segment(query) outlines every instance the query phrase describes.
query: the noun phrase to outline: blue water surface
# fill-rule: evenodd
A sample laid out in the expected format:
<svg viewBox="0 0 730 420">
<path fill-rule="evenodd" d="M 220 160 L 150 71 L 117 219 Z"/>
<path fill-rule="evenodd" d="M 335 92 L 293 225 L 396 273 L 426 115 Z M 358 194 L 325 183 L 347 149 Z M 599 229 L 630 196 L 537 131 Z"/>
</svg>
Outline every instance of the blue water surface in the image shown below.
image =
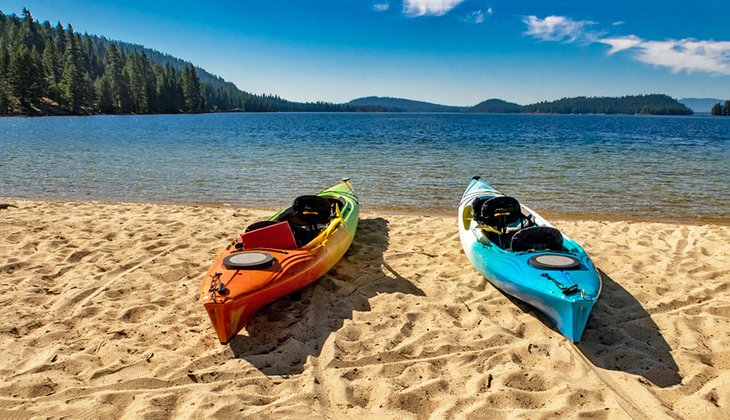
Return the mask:
<svg viewBox="0 0 730 420">
<path fill-rule="evenodd" d="M 638 217 L 730 219 L 730 118 L 572 115 L 371 114 L 273 113 L 269 114 L 229 113 L 221 114 L 19 118 L 0 118 L 0 196 L 25 198 L 186 203 L 211 202 L 260 207 L 279 207 L 290 203 L 295 196 L 318 191 L 345 176 L 351 176 L 365 209 L 395 209 L 428 213 L 455 210 L 469 178 L 479 174 L 507 194 L 512 195 L 538 211 Z"/>
</svg>

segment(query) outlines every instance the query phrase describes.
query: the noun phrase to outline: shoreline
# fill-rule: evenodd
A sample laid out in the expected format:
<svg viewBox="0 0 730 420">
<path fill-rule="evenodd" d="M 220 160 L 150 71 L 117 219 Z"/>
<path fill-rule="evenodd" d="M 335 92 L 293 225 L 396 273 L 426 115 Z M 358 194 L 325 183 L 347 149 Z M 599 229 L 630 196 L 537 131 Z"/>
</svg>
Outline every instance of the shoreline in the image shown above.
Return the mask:
<svg viewBox="0 0 730 420">
<path fill-rule="evenodd" d="M 624 222 L 635 223 L 660 223 L 682 225 L 703 225 L 730 226 L 730 218 L 706 217 L 668 217 L 633 216 L 629 217 L 607 214 L 572 212 L 568 213 L 547 210 L 543 211 L 532 208 L 547 220 Z M 281 208 L 250 205 L 240 205 L 223 202 L 161 202 L 139 201 L 109 200 L 59 199 L 26 198 L 7 196 L 0 196 L 0 203 L 16 202 L 39 203 L 89 203 L 107 205 L 142 205 L 192 207 L 227 208 L 243 210 L 266 211 L 276 212 Z M 406 208 L 395 208 L 391 206 L 369 206 L 361 209 L 361 214 L 379 214 L 399 216 L 440 217 L 456 217 L 456 205 L 453 210 L 437 208 L 427 208 L 425 212 L 413 210 Z"/>
<path fill-rule="evenodd" d="M 552 113 L 530 112 L 469 112 L 447 111 L 428 111 L 424 112 L 416 111 L 317 111 L 313 110 L 301 111 L 272 111 L 260 110 L 253 111 L 231 110 L 223 111 L 186 112 L 168 113 L 93 113 L 79 114 L 70 113 L 42 114 L 0 114 L 0 118 L 25 118 L 74 117 L 117 116 L 151 116 L 174 115 L 200 115 L 223 114 L 384 114 L 401 115 L 405 114 L 416 115 L 430 114 L 435 115 L 443 114 L 454 115 L 519 115 L 558 116 L 562 115 L 571 116 L 608 116 L 649 117 L 721 117 L 725 115 L 716 115 L 706 111 L 694 111 L 690 114 L 669 114 L 621 113 Z"/>
</svg>

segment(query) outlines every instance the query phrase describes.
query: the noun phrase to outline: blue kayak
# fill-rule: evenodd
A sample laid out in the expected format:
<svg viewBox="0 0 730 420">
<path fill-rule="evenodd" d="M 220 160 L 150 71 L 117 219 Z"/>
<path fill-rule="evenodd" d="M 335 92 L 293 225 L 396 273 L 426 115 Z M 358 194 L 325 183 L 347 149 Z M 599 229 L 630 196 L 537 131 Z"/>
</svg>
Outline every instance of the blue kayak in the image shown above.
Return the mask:
<svg viewBox="0 0 730 420">
<path fill-rule="evenodd" d="M 592 261 L 579 244 L 566 236 L 536 213 L 513 198 L 506 196 L 483 181 L 478 177 L 474 177 L 467 187 L 460 204 L 458 217 L 461 243 L 467 256 L 476 269 L 492 284 L 504 292 L 533 306 L 545 314 L 563 335 L 574 342 L 579 342 L 593 306 L 601 291 L 602 285 L 600 277 Z"/>
</svg>

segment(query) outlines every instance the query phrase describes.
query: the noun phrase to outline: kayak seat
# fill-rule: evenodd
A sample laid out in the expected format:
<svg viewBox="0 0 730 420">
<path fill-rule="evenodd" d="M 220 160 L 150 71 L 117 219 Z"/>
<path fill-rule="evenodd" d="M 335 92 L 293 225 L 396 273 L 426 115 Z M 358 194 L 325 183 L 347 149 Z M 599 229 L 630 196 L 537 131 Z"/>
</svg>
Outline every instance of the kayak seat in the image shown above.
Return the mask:
<svg viewBox="0 0 730 420">
<path fill-rule="evenodd" d="M 501 231 L 505 229 L 509 226 L 521 220 L 522 216 L 521 206 L 517 200 L 511 197 L 505 196 L 497 196 L 485 200 L 481 198 L 476 199 L 473 206 L 475 219 L 478 223 L 494 227 Z"/>
<path fill-rule="evenodd" d="M 295 237 L 288 222 L 265 221 L 273 223 L 267 223 L 263 226 L 249 230 L 253 225 L 248 227 L 243 234 L 239 236 L 240 242 L 244 249 L 259 248 L 288 249 L 296 249 L 297 245 Z M 263 224 L 263 222 L 257 222 Z"/>
<path fill-rule="evenodd" d="M 523 215 L 521 206 L 517 200 L 511 197 L 505 196 L 499 196 L 488 198 L 479 198 L 475 199 L 472 205 L 473 218 L 483 229 L 490 241 L 496 244 L 503 249 L 507 249 L 515 232 L 525 226 L 525 219 Z"/>
<path fill-rule="evenodd" d="M 544 226 L 533 226 L 516 231 L 511 239 L 511 248 L 513 252 L 519 252 L 533 250 L 544 250 L 561 251 L 563 248 L 563 237 L 560 231 L 556 228 Z"/>
<path fill-rule="evenodd" d="M 325 198 L 314 195 L 304 195 L 296 198 L 292 206 L 293 214 L 291 221 L 298 225 L 313 225 L 326 223 L 330 220 L 332 213 L 332 204 Z"/>
<path fill-rule="evenodd" d="M 314 195 L 304 195 L 296 198 L 293 203 L 291 216 L 288 221 L 294 234 L 297 243 L 299 247 L 304 246 L 317 236 L 327 225 L 332 218 L 333 210 L 332 204 L 328 199 Z"/>
</svg>

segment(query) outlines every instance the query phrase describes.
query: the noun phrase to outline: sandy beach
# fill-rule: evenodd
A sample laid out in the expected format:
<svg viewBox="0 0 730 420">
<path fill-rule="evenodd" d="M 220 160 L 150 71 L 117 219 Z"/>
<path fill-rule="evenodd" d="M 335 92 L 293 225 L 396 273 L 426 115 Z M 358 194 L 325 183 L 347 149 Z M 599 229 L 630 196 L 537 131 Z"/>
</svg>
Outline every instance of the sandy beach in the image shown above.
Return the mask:
<svg viewBox="0 0 730 420">
<path fill-rule="evenodd" d="M 364 209 L 353 245 L 340 263 L 316 283 L 267 307 L 228 345 L 220 346 L 197 295 L 201 279 L 217 252 L 248 224 L 268 216 L 270 211 L 224 207 L 3 200 L 13 206 L 0 210 L 0 418 L 206 418 L 211 417 L 296 418 L 541 418 L 554 417 L 727 419 L 730 412 L 730 226 L 598 220 L 550 220 L 584 246 L 603 275 L 604 288 L 590 318 L 582 342 L 575 346 L 562 337 L 544 316 L 499 292 L 475 271 L 461 250 L 455 217 L 372 213 Z"/>
</svg>

